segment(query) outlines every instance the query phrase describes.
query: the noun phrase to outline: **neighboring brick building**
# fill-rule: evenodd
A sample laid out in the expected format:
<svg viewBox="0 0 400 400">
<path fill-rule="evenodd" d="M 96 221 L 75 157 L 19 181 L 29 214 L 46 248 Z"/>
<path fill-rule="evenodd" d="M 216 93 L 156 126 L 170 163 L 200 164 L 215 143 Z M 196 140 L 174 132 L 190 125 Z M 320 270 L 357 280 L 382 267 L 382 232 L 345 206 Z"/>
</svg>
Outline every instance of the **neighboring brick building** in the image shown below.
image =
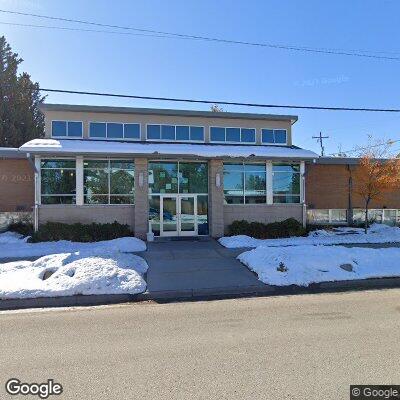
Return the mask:
<svg viewBox="0 0 400 400">
<path fill-rule="evenodd" d="M 322 222 L 341 223 L 350 222 L 354 219 L 359 221 L 362 216 L 364 205 L 362 198 L 356 194 L 354 188 L 357 183 L 355 180 L 355 173 L 359 160 L 356 158 L 342 158 L 325 157 L 316 159 L 314 163 L 307 164 L 306 169 L 305 183 L 306 191 L 305 200 L 309 222 L 313 222 L 317 223 Z M 379 222 L 400 222 L 400 190 L 396 190 L 382 195 L 380 199 L 370 201 L 371 217 Z"/>
<path fill-rule="evenodd" d="M 18 149 L 8 148 L 0 148 L 0 230 L 6 229 L 10 222 L 22 219 L 32 221 L 33 219 L 34 193 L 34 169 L 31 161 L 27 159 L 26 154 L 18 151 Z"/>
<path fill-rule="evenodd" d="M 27 159 L 26 154 L 18 152 L 18 149 L 8 149 L 0 148 L 0 212 L 32 211 L 34 203 L 34 172 L 32 163 Z"/>
</svg>

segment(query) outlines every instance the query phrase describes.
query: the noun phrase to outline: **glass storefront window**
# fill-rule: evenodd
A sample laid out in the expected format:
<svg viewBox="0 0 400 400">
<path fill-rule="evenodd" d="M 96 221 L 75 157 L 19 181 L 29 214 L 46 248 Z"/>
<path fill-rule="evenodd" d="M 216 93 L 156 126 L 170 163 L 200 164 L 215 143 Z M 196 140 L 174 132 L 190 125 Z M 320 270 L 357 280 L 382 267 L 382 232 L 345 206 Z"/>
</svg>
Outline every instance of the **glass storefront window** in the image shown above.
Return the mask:
<svg viewBox="0 0 400 400">
<path fill-rule="evenodd" d="M 41 200 L 42 204 L 76 204 L 76 173 L 75 160 L 51 159 L 41 160 Z"/>
<path fill-rule="evenodd" d="M 197 214 L 198 234 L 201 235 L 208 235 L 209 231 L 208 222 L 208 196 L 206 195 L 199 195 L 197 198 Z"/>
<path fill-rule="evenodd" d="M 281 163 L 279 164 L 273 164 L 273 203 L 300 203 L 300 164 L 287 164 Z"/>
<path fill-rule="evenodd" d="M 178 193 L 178 163 L 158 162 L 150 162 L 148 168 L 148 173 L 149 193 Z"/>
<path fill-rule="evenodd" d="M 157 236 L 161 235 L 160 234 L 160 196 L 151 196 L 149 199 L 149 222 L 151 231 Z"/>
<path fill-rule="evenodd" d="M 266 168 L 265 164 L 224 164 L 224 194 L 226 204 L 255 204 L 266 203 Z"/>
<path fill-rule="evenodd" d="M 149 192 L 151 194 L 159 193 L 161 194 L 168 193 L 208 193 L 208 172 L 207 163 L 175 162 L 149 162 L 148 172 Z"/>
<path fill-rule="evenodd" d="M 179 193 L 208 193 L 208 169 L 206 163 L 191 163 L 179 163 Z"/>
<path fill-rule="evenodd" d="M 134 204 L 134 165 L 133 161 L 125 160 L 84 160 L 84 202 L 87 204 Z"/>
</svg>

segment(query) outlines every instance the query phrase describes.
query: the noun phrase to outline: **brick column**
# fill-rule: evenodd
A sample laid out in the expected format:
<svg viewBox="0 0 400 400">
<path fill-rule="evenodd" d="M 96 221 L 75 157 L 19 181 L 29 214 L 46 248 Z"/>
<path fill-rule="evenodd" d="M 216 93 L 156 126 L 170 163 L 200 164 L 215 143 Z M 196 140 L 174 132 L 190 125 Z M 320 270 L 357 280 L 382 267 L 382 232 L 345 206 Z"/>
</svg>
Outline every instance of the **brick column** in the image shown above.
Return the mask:
<svg viewBox="0 0 400 400">
<path fill-rule="evenodd" d="M 213 237 L 219 237 L 223 236 L 224 232 L 224 224 L 223 207 L 224 203 L 223 188 L 223 160 L 211 160 L 209 163 L 209 220 L 210 235 Z M 216 182 L 217 178 L 217 174 L 219 174 L 220 185 L 221 186 L 217 187 Z"/>
<path fill-rule="evenodd" d="M 135 215 L 134 228 L 135 236 L 142 239 L 146 239 L 146 234 L 148 231 L 148 206 L 149 202 L 148 197 L 148 162 L 146 158 L 135 158 Z"/>
</svg>

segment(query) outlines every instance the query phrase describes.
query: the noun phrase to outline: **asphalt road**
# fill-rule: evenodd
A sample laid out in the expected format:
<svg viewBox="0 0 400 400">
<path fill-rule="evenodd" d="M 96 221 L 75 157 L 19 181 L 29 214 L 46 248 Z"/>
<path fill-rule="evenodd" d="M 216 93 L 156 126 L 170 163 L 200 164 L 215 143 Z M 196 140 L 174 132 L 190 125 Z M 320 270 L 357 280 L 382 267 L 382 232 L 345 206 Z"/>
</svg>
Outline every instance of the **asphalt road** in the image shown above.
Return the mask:
<svg viewBox="0 0 400 400">
<path fill-rule="evenodd" d="M 119 306 L 10 313 L 0 313 L 0 399 L 17 398 L 5 394 L 4 384 L 12 376 L 27 382 L 40 382 L 52 378 L 63 385 L 64 394 L 57 398 L 71 399 L 215 399 L 349 399 L 349 384 L 400 384 L 400 289 L 378 291 L 229 300 L 204 302 L 165 304 L 139 303 Z"/>
</svg>

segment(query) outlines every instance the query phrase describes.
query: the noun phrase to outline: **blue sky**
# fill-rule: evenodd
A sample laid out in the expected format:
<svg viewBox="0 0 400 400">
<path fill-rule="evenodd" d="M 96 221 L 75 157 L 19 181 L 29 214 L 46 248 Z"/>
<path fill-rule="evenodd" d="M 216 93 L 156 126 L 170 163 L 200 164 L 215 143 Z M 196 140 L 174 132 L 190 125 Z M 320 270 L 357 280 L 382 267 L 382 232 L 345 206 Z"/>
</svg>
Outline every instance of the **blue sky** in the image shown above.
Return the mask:
<svg viewBox="0 0 400 400">
<path fill-rule="evenodd" d="M 400 61 L 394 61 L 308 53 L 198 41 L 97 33 L 71 32 L 0 25 L 0 31 L 24 60 L 22 67 L 43 87 L 173 97 L 231 100 L 245 102 L 362 107 L 399 108 L 400 79 L 398 74 Z M 400 2 L 393 0 L 362 0 L 326 2 L 321 1 L 219 0 L 148 0 L 144 1 L 74 0 L 0 0 L 0 8 L 104 23 L 230 39 L 302 46 L 394 52 L 399 56 L 400 26 L 397 19 L 400 14 Z M 305 111 L 281 109 L 252 109 L 241 107 L 223 107 L 227 111 L 266 112 L 299 115 L 299 120 L 294 126 L 294 144 L 317 151 L 320 147 L 312 137 L 321 131 L 331 137 L 326 142 L 326 153 L 336 153 L 340 145 L 344 151 L 367 142 L 367 135 L 392 140 L 400 139 L 400 114 L 345 112 Z M 207 110 L 209 106 L 93 97 L 74 95 L 50 94 L 47 102 L 197 109 Z M 0 13 L 0 22 L 11 22 L 96 29 L 88 26 Z M 400 148 L 400 142 L 393 147 Z"/>
</svg>

